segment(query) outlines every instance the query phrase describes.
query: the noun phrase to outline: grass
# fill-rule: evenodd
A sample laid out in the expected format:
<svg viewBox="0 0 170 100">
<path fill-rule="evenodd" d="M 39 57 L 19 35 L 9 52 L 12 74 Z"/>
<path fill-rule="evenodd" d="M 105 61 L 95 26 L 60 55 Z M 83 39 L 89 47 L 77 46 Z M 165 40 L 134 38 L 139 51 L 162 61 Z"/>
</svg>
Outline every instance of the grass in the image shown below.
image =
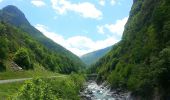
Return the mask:
<svg viewBox="0 0 170 100">
<path fill-rule="evenodd" d="M 24 81 L 22 82 L 16 82 L 10 83 L 0 84 L 0 100 L 7 100 L 8 98 L 9 97 L 13 95 L 16 95 L 14 94 L 18 92 L 18 91 L 25 82 Z M 66 79 L 68 77 L 53 77 L 53 79 L 57 79 L 59 81 Z M 51 75 L 54 75 L 54 73 L 51 73 Z M 34 71 L 30 72 L 28 73 L 34 73 L 32 72 Z M 44 75 L 48 75 L 46 74 L 48 73 L 44 74 Z M 18 75 L 20 74 L 18 73 L 17 73 Z M 57 76 L 56 73 L 55 76 Z M 59 76 L 61 75 L 59 74 L 58 74 Z M 40 72 L 39 74 L 41 75 Z M 12 75 L 11 73 L 10 75 Z M 65 76 L 67 76 L 66 74 Z"/>
<path fill-rule="evenodd" d="M 0 84 L 0 100 L 7 100 L 10 96 L 15 95 L 15 93 L 19 92 L 18 91 L 22 86 L 25 82 L 24 81 L 22 82 L 16 82 L 12 83 Z M 58 77 L 53 79 L 57 79 L 59 81 L 66 79 L 68 77 Z"/>
<path fill-rule="evenodd" d="M 0 100 L 5 100 L 10 96 L 17 92 L 19 90 L 17 89 L 21 89 L 19 88 L 25 83 L 23 82 L 17 82 L 13 83 L 1 84 L 0 85 Z"/>
<path fill-rule="evenodd" d="M 10 70 L 12 69 L 7 67 L 7 71 L 3 72 L 0 72 L 0 80 L 13 79 L 23 78 L 27 78 L 42 77 L 57 76 L 61 74 L 50 71 L 46 70 L 42 67 L 41 68 L 38 64 L 34 69 L 35 70 L 31 70 L 25 71 L 27 70 L 16 71 Z M 10 66 L 9 64 L 8 66 Z"/>
<path fill-rule="evenodd" d="M 32 70 L 28 71 L 16 71 L 18 72 L 10 71 L 0 73 L 0 80 L 13 79 L 23 78 L 27 78 L 42 77 L 57 76 L 61 74 L 51 72 L 49 71 L 43 70 L 45 71 L 35 71 L 37 70 L 33 71 L 35 70 Z"/>
<path fill-rule="evenodd" d="M 0 72 L 0 80 L 14 79 L 27 78 L 32 78 L 41 77 L 45 78 L 53 76 L 58 76 L 63 74 L 56 73 L 43 69 L 42 67 L 36 66 L 34 70 L 30 70 L 26 71 L 22 70 L 23 71 L 14 71 L 9 68 L 8 67 L 6 72 Z M 22 82 L 16 82 L 10 83 L 0 84 L 0 100 L 6 100 L 7 98 L 8 97 L 15 94 L 16 92 L 17 94 L 18 88 L 19 90 L 24 83 L 24 81 Z M 63 77 L 58 77 L 57 79 L 59 78 L 59 80 L 63 78 Z"/>
</svg>

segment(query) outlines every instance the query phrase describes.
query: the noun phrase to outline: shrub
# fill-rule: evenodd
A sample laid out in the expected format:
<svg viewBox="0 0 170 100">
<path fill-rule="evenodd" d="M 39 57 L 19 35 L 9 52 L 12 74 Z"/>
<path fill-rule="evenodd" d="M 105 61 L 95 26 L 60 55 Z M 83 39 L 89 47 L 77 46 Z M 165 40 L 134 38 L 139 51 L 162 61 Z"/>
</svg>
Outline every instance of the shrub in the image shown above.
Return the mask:
<svg viewBox="0 0 170 100">
<path fill-rule="evenodd" d="M 15 53 L 14 60 L 18 65 L 24 69 L 29 70 L 27 69 L 32 69 L 33 68 L 32 64 L 33 65 L 31 62 L 28 50 L 25 48 L 21 48 Z"/>
</svg>

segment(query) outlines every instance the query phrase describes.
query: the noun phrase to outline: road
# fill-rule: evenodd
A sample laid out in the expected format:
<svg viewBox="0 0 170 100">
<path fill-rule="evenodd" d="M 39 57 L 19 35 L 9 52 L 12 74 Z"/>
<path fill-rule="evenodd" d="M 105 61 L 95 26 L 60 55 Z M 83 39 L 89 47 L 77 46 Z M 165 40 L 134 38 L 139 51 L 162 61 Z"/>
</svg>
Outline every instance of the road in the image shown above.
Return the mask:
<svg viewBox="0 0 170 100">
<path fill-rule="evenodd" d="M 27 80 L 30 80 L 34 78 L 21 78 L 19 79 L 10 79 L 4 80 L 0 80 L 0 84 L 11 83 L 15 82 L 19 82 Z M 50 78 L 63 77 L 66 77 L 66 75 L 61 75 L 59 76 L 52 76 L 47 78 Z"/>
</svg>

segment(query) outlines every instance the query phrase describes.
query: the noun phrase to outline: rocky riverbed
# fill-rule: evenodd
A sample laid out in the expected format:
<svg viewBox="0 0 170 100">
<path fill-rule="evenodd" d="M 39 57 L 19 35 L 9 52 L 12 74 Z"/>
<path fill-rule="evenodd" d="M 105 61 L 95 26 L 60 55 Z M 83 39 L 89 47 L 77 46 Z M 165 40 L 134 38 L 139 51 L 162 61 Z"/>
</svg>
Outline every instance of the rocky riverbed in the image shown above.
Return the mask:
<svg viewBox="0 0 170 100">
<path fill-rule="evenodd" d="M 119 90 L 114 90 L 116 91 L 112 90 L 112 92 L 109 87 L 108 85 L 107 87 L 107 85 L 103 83 L 104 84 L 99 85 L 94 81 L 90 81 L 86 83 L 82 92 L 80 92 L 82 99 L 83 100 L 130 100 L 129 97 L 130 97 L 130 93 L 128 92 L 123 91 Z"/>
</svg>

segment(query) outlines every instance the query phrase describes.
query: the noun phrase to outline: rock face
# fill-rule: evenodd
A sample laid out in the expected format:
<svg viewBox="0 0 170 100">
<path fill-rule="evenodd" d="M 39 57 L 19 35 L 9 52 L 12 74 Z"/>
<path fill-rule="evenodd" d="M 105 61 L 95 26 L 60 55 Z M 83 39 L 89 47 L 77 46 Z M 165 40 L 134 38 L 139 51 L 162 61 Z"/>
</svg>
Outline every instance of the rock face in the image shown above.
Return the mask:
<svg viewBox="0 0 170 100">
<path fill-rule="evenodd" d="M 23 69 L 14 62 L 11 62 L 11 68 L 15 71 L 21 71 Z"/>
</svg>

